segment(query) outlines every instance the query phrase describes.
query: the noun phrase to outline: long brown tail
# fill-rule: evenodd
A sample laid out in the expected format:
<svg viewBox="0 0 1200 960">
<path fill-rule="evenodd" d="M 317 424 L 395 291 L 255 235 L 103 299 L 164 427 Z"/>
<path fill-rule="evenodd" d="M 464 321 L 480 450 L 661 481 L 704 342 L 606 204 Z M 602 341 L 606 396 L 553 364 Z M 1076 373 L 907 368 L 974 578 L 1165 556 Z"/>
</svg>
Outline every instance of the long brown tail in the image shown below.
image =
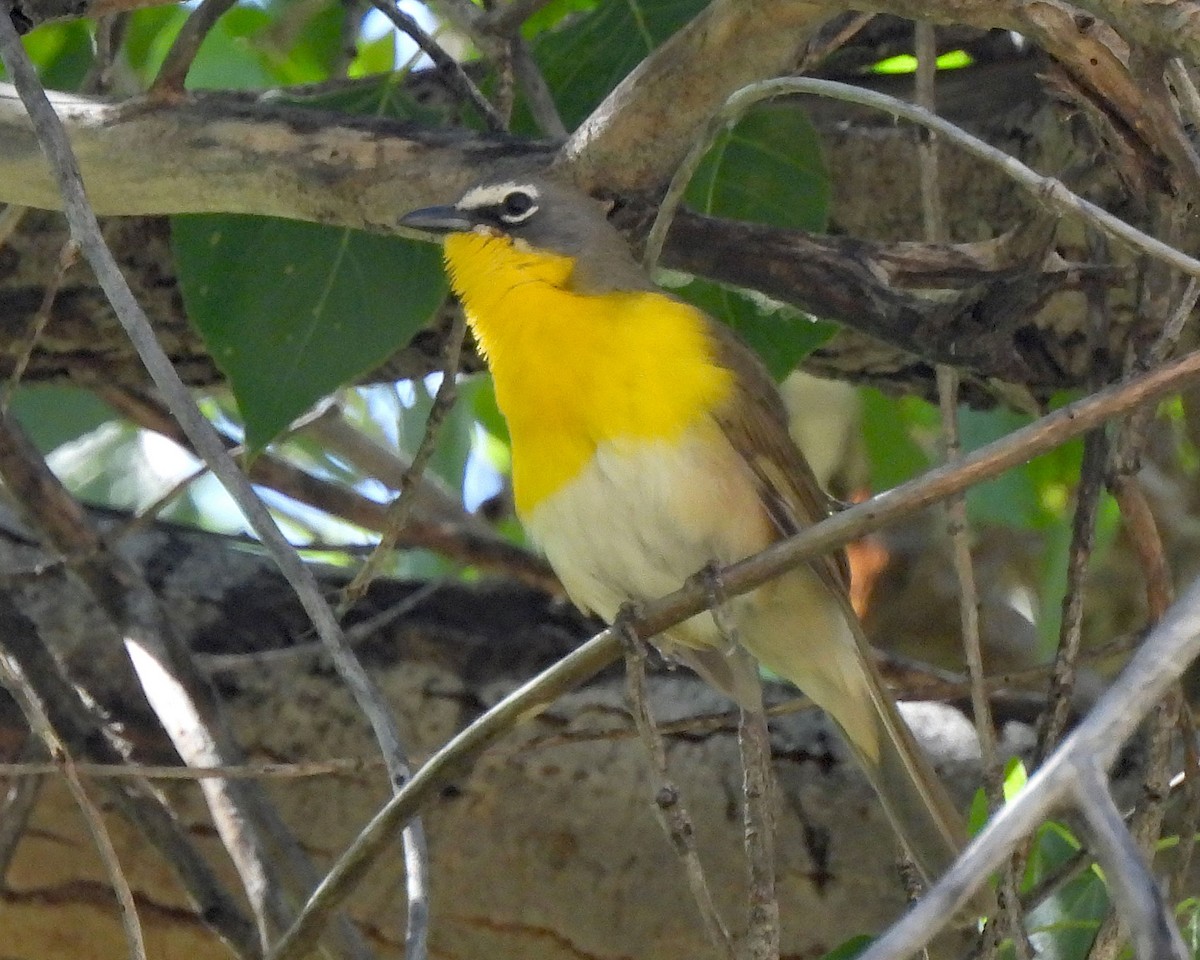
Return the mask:
<svg viewBox="0 0 1200 960">
<path fill-rule="evenodd" d="M 752 594 L 739 620 L 741 642 L 766 666 L 793 683 L 836 721 L 881 800 L 888 818 L 926 880 L 932 881 L 942 874 L 966 844 L 966 825 L 883 685 L 873 665 L 857 619 L 844 601 L 808 570 L 796 571 Z"/>
</svg>

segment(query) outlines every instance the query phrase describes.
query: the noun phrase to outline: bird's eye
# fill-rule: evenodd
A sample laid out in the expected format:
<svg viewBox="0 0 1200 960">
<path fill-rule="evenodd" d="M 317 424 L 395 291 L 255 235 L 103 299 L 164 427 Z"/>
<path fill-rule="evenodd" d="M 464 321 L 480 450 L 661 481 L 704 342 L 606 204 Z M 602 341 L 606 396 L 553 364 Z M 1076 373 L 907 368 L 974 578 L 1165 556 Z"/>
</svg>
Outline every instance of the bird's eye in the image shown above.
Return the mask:
<svg viewBox="0 0 1200 960">
<path fill-rule="evenodd" d="M 530 217 L 536 211 L 537 207 L 533 197 L 524 191 L 515 190 L 508 193 L 504 198 L 501 204 L 500 215 L 501 219 L 507 223 L 514 224 L 522 222 Z"/>
</svg>

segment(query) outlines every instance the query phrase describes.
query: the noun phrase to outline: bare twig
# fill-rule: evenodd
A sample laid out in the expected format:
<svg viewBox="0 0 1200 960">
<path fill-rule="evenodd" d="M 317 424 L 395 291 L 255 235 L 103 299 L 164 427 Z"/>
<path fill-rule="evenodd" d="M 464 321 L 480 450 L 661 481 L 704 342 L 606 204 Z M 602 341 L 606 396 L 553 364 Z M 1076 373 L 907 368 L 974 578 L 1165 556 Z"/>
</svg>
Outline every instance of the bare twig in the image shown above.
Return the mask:
<svg viewBox="0 0 1200 960">
<path fill-rule="evenodd" d="M 920 190 L 924 239 L 929 242 L 946 242 L 949 236 L 941 193 L 939 152 L 936 136 L 924 135 L 918 139 Z M 932 115 L 936 115 L 936 83 L 937 63 L 936 37 L 933 25 L 927 21 L 918 21 L 914 27 L 914 45 L 917 62 L 915 77 L 915 103 Z"/>
<path fill-rule="evenodd" d="M 749 885 L 749 905 L 747 931 L 738 955 L 746 960 L 778 960 L 780 953 L 780 911 L 775 887 L 774 802 L 775 794 L 770 737 L 766 714 L 762 709 L 739 709 L 738 740 L 743 771 L 744 825 Z M 757 664 L 749 663 L 748 669 L 754 670 Z"/>
<path fill-rule="evenodd" d="M 464 508 L 461 499 L 436 477 L 423 471 L 418 474 L 412 472 L 412 460 L 382 445 L 348 420 L 335 404 L 327 415 L 315 419 L 305 427 L 303 433 L 317 440 L 324 449 L 339 455 L 363 473 L 398 491 L 408 484 L 408 499 L 415 501 L 414 509 L 419 509 L 420 513 L 442 521 L 454 523 L 482 534 L 492 532 L 487 523 Z"/>
<path fill-rule="evenodd" d="M 971 552 L 971 537 L 965 495 L 959 495 L 946 500 L 946 519 L 957 583 L 961 640 L 970 684 L 973 719 L 980 744 L 983 781 L 991 813 L 1003 806 L 1003 772 L 998 760 L 992 710 L 984 682 L 984 670 L 980 634 L 980 606 L 978 589 Z M 1002 925 L 1006 926 L 1018 960 L 1027 960 L 1033 954 L 1024 927 L 1018 890 L 1022 866 L 1017 857 L 1005 867 L 998 895 L 1001 914 L 990 921 L 981 941 L 981 960 L 991 960 L 999 950 Z M 948 242 L 949 234 L 941 190 L 939 142 L 933 134 L 918 136 L 918 150 L 924 239 L 928 242 Z M 945 463 L 953 463 L 961 459 L 961 444 L 958 418 L 959 376 L 957 369 L 945 364 L 937 364 L 936 375 Z M 933 23 L 918 21 L 914 26 L 917 67 L 915 79 L 916 103 L 932 114 L 936 114 L 937 40 Z"/>
<path fill-rule="evenodd" d="M 438 68 L 446 72 L 461 95 L 474 106 L 481 116 L 490 131 L 502 131 L 506 129 L 503 119 L 466 73 L 458 62 L 449 54 L 409 15 L 400 9 L 394 0 L 372 0 L 372 4 L 392 22 L 398 30 L 410 37 Z"/>
<path fill-rule="evenodd" d="M 468 34 L 487 58 L 498 67 L 509 60 L 533 118 L 544 134 L 555 139 L 564 139 L 567 134 L 552 93 L 520 32 L 520 24 L 533 12 L 532 5 L 522 0 L 486 11 L 470 0 L 445 0 L 442 8 L 459 29 Z M 534 0 L 539 5 L 546 0 Z"/>
<path fill-rule="evenodd" d="M 202 668 L 211 673 L 234 671 L 250 668 L 259 669 L 265 664 L 282 661 L 293 661 L 298 658 L 322 656 L 327 652 L 320 642 L 294 643 L 277 649 L 244 653 L 218 654 L 199 654 L 197 658 Z M 414 610 L 443 586 L 438 580 L 429 580 L 400 601 L 390 605 L 375 615 L 356 623 L 346 631 L 347 642 L 354 646 L 370 638 L 385 627 Z"/>
<path fill-rule="evenodd" d="M 645 644 L 633 630 L 625 629 L 623 625 L 634 618 L 630 608 L 625 609 L 613 629 L 621 638 L 625 653 L 627 698 L 638 735 L 651 759 L 653 774 L 656 780 L 655 797 L 656 813 L 672 847 L 681 864 L 708 939 L 727 960 L 734 960 L 735 956 L 731 939 L 712 897 L 699 856 L 693 821 L 684 805 L 678 786 L 670 779 L 664 742 L 648 704 L 645 663 L 646 653 Z"/>
<path fill-rule="evenodd" d="M 69 789 L 82 815 L 108 876 L 118 903 L 123 928 L 131 960 L 147 960 L 145 942 L 133 895 L 100 812 L 92 801 L 74 769 L 71 754 L 53 726 L 34 685 L 24 672 L 20 663 L 6 650 L 0 652 L 0 680 L 18 704 L 31 730 L 42 742 L 51 755 L 58 758 Z"/>
<path fill-rule="evenodd" d="M 79 246 L 74 240 L 68 239 L 60 250 L 54 274 L 43 292 L 43 297 L 20 351 L 14 363 L 12 372 L 0 392 L 0 415 L 7 414 L 14 393 L 22 379 L 38 343 L 50 319 L 53 305 L 67 273 L 78 260 Z"/>
<path fill-rule="evenodd" d="M 1050 704 L 1039 721 L 1038 746 L 1034 762 L 1035 767 L 1054 749 L 1065 727 L 1070 712 L 1076 666 L 1082 635 L 1084 577 L 1094 542 L 1096 514 L 1103 485 L 1103 475 L 1108 456 L 1108 442 L 1102 431 L 1096 431 L 1086 436 L 1067 564 L 1067 589 L 1063 599 L 1059 641 L 1050 686 Z"/>
<path fill-rule="evenodd" d="M 121 866 L 119 858 L 99 810 L 89 796 L 74 767 L 71 756 L 60 743 L 58 751 L 62 761 L 63 773 L 72 796 L 84 817 L 85 823 L 107 872 L 119 905 L 122 926 L 132 960 L 147 960 L 144 938 L 132 890 Z"/>
<path fill-rule="evenodd" d="M 546 136 L 555 139 L 565 139 L 569 133 L 558 110 L 553 94 L 532 54 L 529 45 L 518 32 L 509 38 L 512 59 L 517 81 L 524 95 L 534 121 Z"/>
<path fill-rule="evenodd" d="M 107 793 L 114 806 L 133 824 L 170 867 L 194 904 L 199 920 L 227 943 L 238 957 L 248 960 L 262 953 L 255 929 L 235 898 L 227 893 L 163 799 L 143 777 L 133 776 L 106 784 Z M 58 736 L 76 756 L 86 756 L 110 768 L 124 766 L 128 747 L 118 741 L 111 727 L 68 681 L 37 634 L 36 626 L 24 616 L 7 593 L 0 591 L 0 644 L 5 655 L 18 665 L 44 708 Z"/>
<path fill-rule="evenodd" d="M 506 2 L 497 4 L 480 16 L 479 27 L 501 34 L 507 34 L 516 31 L 529 17 L 548 4 L 551 0 L 509 0 Z"/>
<path fill-rule="evenodd" d="M 21 769 L 22 773 L 13 777 L 0 801 L 0 889 L 5 889 L 8 870 L 19 843 L 24 833 L 45 778 L 41 773 L 30 776 L 24 775 L 24 766 L 44 757 L 46 752 L 43 744 L 35 738 L 29 738 L 22 746 L 18 759 L 15 763 L 2 765 Z M 42 773 L 58 772 L 57 764 L 41 763 Z"/>
<path fill-rule="evenodd" d="M 95 31 L 93 61 L 80 84 L 80 92 L 108 93 L 112 84 L 113 68 L 124 41 L 129 18 L 127 13 L 120 12 L 97 17 Z"/>
<path fill-rule="evenodd" d="M 396 497 L 388 512 L 387 520 L 378 545 L 350 583 L 342 591 L 342 608 L 344 609 L 361 598 L 391 555 L 398 537 L 412 515 L 415 499 L 411 494 L 436 449 L 437 437 L 443 422 L 457 396 L 457 379 L 465 333 L 465 322 L 461 312 L 456 318 L 446 342 L 442 378 L 427 417 L 424 433 L 417 450 L 400 480 Z"/>
<path fill-rule="evenodd" d="M 1104 870 L 1108 888 L 1125 924 L 1130 930 L 1136 955 L 1144 960 L 1190 960 L 1190 953 L 1185 946 L 1171 911 L 1124 822 L 1110 794 L 1104 767 L 1097 758 L 1079 756 L 1074 759 L 1073 782 L 1069 788 L 1089 827 L 1095 857 Z"/>
<path fill-rule="evenodd" d="M 215 692 L 196 671 L 186 648 L 170 630 L 146 582 L 117 554 L 109 552 L 85 515 L 11 416 L 0 417 L 0 474 L 8 489 L 52 549 L 63 555 L 71 569 L 79 576 L 125 645 L 139 683 L 175 747 L 186 760 L 207 765 L 241 762 L 241 754 L 231 736 Z M 255 908 L 262 938 L 271 922 L 285 922 L 270 861 L 249 811 L 250 798 L 230 785 L 217 781 L 204 784 L 207 801 L 220 836 L 230 853 Z"/>
<path fill-rule="evenodd" d="M 957 464 L 942 466 L 865 502 L 850 507 L 718 573 L 726 596 L 738 596 L 794 567 L 1037 456 L 1131 408 L 1155 400 L 1200 378 L 1200 351 L 1075 402 L 970 454 Z M 561 694 L 575 687 L 617 659 L 621 641 L 611 628 L 601 633 L 502 700 L 442 747 L 415 773 L 410 783 L 382 808 L 337 861 L 295 923 L 276 946 L 269 960 L 295 960 L 317 936 L 328 918 L 391 841 L 395 833 L 450 776 L 514 727 L 539 715 Z M 645 639 L 699 612 L 711 598 L 706 584 L 693 581 L 669 596 L 641 606 L 639 619 L 629 626 Z M 905 932 L 905 945 L 926 931 L 932 936 L 955 911 L 947 902 L 965 903 L 971 892 L 972 873 L 968 870 L 958 874 L 954 888 L 942 887 L 934 913 L 923 912 L 921 923 Z M 1002 833 L 991 836 L 997 864 L 1022 834 L 1010 819 Z M 1036 816 L 1053 803 L 1053 797 L 1032 812 L 1020 816 Z M 1173 669 L 1171 664 L 1158 664 L 1159 670 Z"/>
<path fill-rule="evenodd" d="M 1182 293 L 1176 306 L 1164 324 L 1159 336 L 1148 352 L 1146 367 L 1161 362 L 1171 355 L 1181 336 L 1186 323 L 1200 298 L 1200 282 L 1193 276 Z"/>
<path fill-rule="evenodd" d="M 463 730 L 416 771 L 411 781 L 366 825 L 314 893 L 294 925 L 276 944 L 268 960 L 297 960 L 304 955 L 344 899 L 364 875 L 381 852 L 391 844 L 399 826 L 412 817 L 432 793 L 461 771 L 462 767 L 520 723 L 533 718 L 562 693 L 571 690 L 614 661 L 619 653 L 619 641 L 611 631 L 606 631 L 586 643 L 501 701 Z"/>
<path fill-rule="evenodd" d="M 1110 489 L 1118 506 L 1127 537 L 1136 554 L 1145 584 L 1148 618 L 1151 624 L 1158 622 L 1172 603 L 1174 589 L 1163 543 L 1144 491 L 1136 477 L 1121 473 L 1111 479 Z"/>
<path fill-rule="evenodd" d="M 1129 821 L 1128 833 L 1144 859 L 1152 865 L 1166 813 L 1166 805 L 1170 795 L 1171 780 L 1173 736 L 1176 731 L 1183 701 L 1182 694 L 1177 683 L 1163 700 L 1155 706 L 1150 725 L 1150 743 L 1147 752 L 1147 770 L 1143 780 L 1141 797 Z M 1126 923 L 1117 903 L 1118 910 L 1106 917 L 1099 930 L 1088 956 L 1090 960 L 1114 960 L 1120 953 L 1126 937 Z"/>
<path fill-rule="evenodd" d="M 876 13 L 854 13 L 836 34 L 810 43 L 796 72 L 804 74 L 811 73 L 830 56 L 845 45 L 874 19 Z"/>
<path fill-rule="evenodd" d="M 1059 213 L 1079 216 L 1113 238 L 1134 249 L 1148 254 L 1190 276 L 1200 277 L 1200 261 L 1139 230 L 1072 192 L 1059 180 L 1039 174 L 1021 162 L 947 121 L 909 102 L 850 84 L 813 78 L 787 77 L 752 84 L 734 93 L 710 123 L 704 136 L 694 145 L 674 175 L 647 240 L 645 263 L 657 263 L 669 226 L 688 183 L 714 139 L 756 103 L 778 96 L 806 94 L 822 96 L 880 110 L 919 124 L 943 137 L 979 159 L 998 168 L 1048 208 Z"/>
<path fill-rule="evenodd" d="M 1179 832 L 1180 840 L 1170 886 L 1170 893 L 1175 903 L 1185 898 L 1190 876 L 1190 869 L 1200 828 L 1200 751 L 1197 746 L 1195 721 L 1191 705 L 1186 700 L 1181 704 L 1180 719 L 1180 728 L 1183 747 L 1183 786 L 1185 793 L 1185 802 Z"/>
<path fill-rule="evenodd" d="M 775 784 L 768 721 L 763 705 L 758 664 L 740 643 L 737 622 L 721 579 L 719 570 L 714 563 L 702 570 L 698 577 L 707 589 L 706 605 L 711 613 L 725 651 L 736 674 L 753 683 L 753 701 L 738 704 L 738 742 L 743 775 L 743 843 L 747 865 L 748 897 L 746 931 L 737 944 L 736 953 L 740 960 L 778 960 L 780 949 L 780 916 L 775 883 Z M 638 642 L 632 634 L 628 634 L 627 644 Z"/>
<path fill-rule="evenodd" d="M 489 531 L 450 522 L 410 518 L 395 545 L 407 549 L 424 548 L 441 554 L 451 560 L 488 570 L 499 570 L 521 582 L 553 594 L 561 594 L 562 587 L 543 559 Z M 387 507 L 345 485 L 329 481 L 306 472 L 290 462 L 268 452 L 259 455 L 251 466 L 250 475 L 253 481 L 300 502 L 344 519 L 365 529 L 382 533 L 387 524 Z M 149 398 L 103 384 L 94 387 L 104 400 L 135 423 L 166 436 L 194 454 L 195 448 L 167 411 Z M 232 455 L 239 447 L 226 438 Z M 316 418 L 314 426 L 327 422 L 324 418 Z"/>
<path fill-rule="evenodd" d="M 1167 65 L 1167 75 L 1175 91 L 1181 112 L 1186 121 L 1194 127 L 1200 125 L 1200 94 L 1190 76 L 1184 62 L 1177 58 L 1172 58 Z"/>
<path fill-rule="evenodd" d="M 85 194 L 78 167 L 64 131 L 11 24 L 11 0 L 0 0 L 0 56 L 26 107 L 58 180 L 71 230 L 144 364 L 194 448 L 229 492 L 297 594 L 323 641 L 328 644 L 334 666 L 369 719 L 384 756 L 394 760 L 393 784 L 405 781 L 407 772 L 396 724 L 372 681 L 342 639 L 340 628 L 318 587 L 315 577 L 284 537 L 242 473 L 228 455 L 220 438 L 199 410 L 156 338 L 151 324 L 130 290 L 103 238 Z"/>
<path fill-rule="evenodd" d="M 370 4 L 365 0 L 341 0 L 342 16 L 340 29 L 341 33 L 338 55 L 331 71 L 335 78 L 346 79 L 350 68 L 358 54 L 358 46 L 364 15 Z"/>
<path fill-rule="evenodd" d="M 103 763 L 75 761 L 74 768 L 78 775 L 92 779 L 140 779 L 190 782 L 205 779 L 305 779 L 321 777 L 348 777 L 378 770 L 382 765 L 382 759 L 350 758 L 335 758 L 292 763 L 276 762 L 252 762 L 231 766 L 197 767 L 174 765 L 170 766 L 135 763 Z M 62 774 L 62 766 L 56 762 L 28 760 L 0 764 L 0 775 L 24 781 L 35 781 L 48 775 Z"/>
<path fill-rule="evenodd" d="M 1154 709 L 1142 795 L 1131 821 L 1130 834 L 1143 855 L 1152 859 L 1161 831 L 1170 784 L 1173 736 L 1179 724 L 1183 703 L 1182 692 L 1177 685 Z M 1173 585 L 1158 528 L 1136 475 L 1121 471 L 1111 478 L 1109 486 L 1117 502 L 1128 537 L 1138 558 L 1145 583 L 1149 624 L 1160 622 L 1173 600 Z M 1119 912 L 1109 914 L 1101 926 L 1089 954 L 1089 960 L 1111 960 L 1119 954 L 1125 939 L 1124 919 Z M 1169 336 L 1165 329 L 1156 346 Z"/>
<path fill-rule="evenodd" d="M 203 0 L 191 12 L 177 35 L 148 91 L 150 99 L 167 100 L 182 96 L 187 75 L 202 44 L 221 16 L 235 4 L 237 0 Z"/>
</svg>

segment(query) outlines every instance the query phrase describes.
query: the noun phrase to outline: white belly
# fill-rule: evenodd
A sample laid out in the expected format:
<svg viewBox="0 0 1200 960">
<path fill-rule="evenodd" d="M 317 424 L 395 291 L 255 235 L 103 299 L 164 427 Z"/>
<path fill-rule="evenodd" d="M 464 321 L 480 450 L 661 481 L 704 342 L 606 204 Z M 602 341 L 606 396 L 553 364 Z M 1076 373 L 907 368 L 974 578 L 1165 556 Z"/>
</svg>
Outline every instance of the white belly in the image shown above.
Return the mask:
<svg viewBox="0 0 1200 960">
<path fill-rule="evenodd" d="M 576 603 L 610 622 L 625 602 L 652 599 L 674 591 L 707 564 L 725 565 L 762 549 L 773 537 L 747 467 L 715 426 L 707 423 L 674 442 L 623 441 L 605 444 L 572 482 L 536 506 L 523 521 Z M 710 615 L 695 617 L 671 633 L 669 639 L 690 646 L 717 646 L 722 640 Z"/>
</svg>

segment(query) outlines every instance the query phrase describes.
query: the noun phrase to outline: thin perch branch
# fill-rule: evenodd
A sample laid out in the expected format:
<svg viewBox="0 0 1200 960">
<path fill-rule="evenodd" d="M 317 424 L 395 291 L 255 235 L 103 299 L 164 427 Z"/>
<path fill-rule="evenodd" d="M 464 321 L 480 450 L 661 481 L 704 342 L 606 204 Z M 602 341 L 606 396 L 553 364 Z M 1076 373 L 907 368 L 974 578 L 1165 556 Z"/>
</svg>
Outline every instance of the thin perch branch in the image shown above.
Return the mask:
<svg viewBox="0 0 1200 960">
<path fill-rule="evenodd" d="M 730 960 L 735 958 L 732 941 L 714 902 L 699 855 L 693 822 L 683 802 L 679 787 L 670 780 L 664 741 L 649 707 L 646 686 L 646 651 L 644 641 L 632 630 L 623 626 L 633 619 L 632 607 L 626 607 L 613 629 L 620 635 L 625 654 L 627 698 L 636 730 L 651 759 L 653 772 L 657 782 L 655 793 L 655 808 L 659 821 L 683 867 L 687 882 L 709 940 L 721 955 Z"/>
<path fill-rule="evenodd" d="M 235 4 L 237 0 L 204 0 L 191 12 L 167 53 L 148 92 L 150 99 L 166 100 L 183 95 L 187 75 L 202 44 L 221 16 Z"/>
</svg>

